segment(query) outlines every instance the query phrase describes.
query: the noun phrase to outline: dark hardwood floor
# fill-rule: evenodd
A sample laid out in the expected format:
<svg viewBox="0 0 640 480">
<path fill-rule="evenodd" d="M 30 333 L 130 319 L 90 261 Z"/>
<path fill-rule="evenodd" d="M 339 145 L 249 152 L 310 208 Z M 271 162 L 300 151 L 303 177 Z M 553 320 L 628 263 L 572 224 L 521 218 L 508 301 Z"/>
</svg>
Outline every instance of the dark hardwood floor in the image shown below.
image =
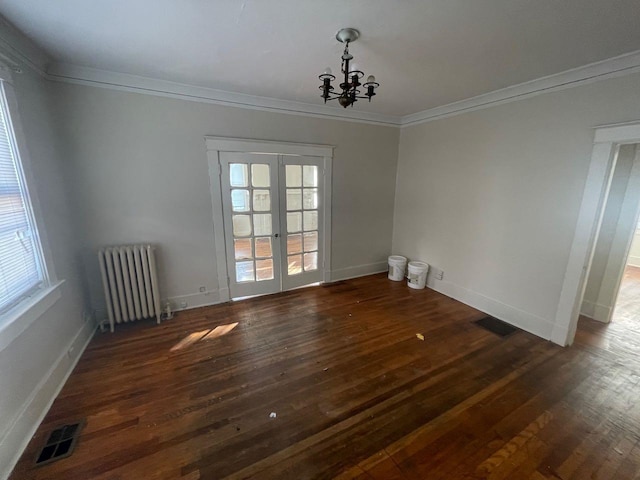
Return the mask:
<svg viewBox="0 0 640 480">
<path fill-rule="evenodd" d="M 345 479 L 628 479 L 640 478 L 640 330 L 625 328 L 624 323 L 605 325 L 582 319 L 575 345 L 564 349 L 521 331 L 503 339 L 473 324 L 484 314 L 428 289 L 416 291 L 377 275 L 368 277 L 180 313 L 160 326 L 145 322 L 119 326 L 114 334 L 97 333 L 15 470 L 11 479 L 219 479 L 223 478 L 292 479 L 340 478 Z M 42 467 L 33 467 L 34 457 L 53 427 L 86 417 L 86 424 L 73 456 Z"/>
</svg>

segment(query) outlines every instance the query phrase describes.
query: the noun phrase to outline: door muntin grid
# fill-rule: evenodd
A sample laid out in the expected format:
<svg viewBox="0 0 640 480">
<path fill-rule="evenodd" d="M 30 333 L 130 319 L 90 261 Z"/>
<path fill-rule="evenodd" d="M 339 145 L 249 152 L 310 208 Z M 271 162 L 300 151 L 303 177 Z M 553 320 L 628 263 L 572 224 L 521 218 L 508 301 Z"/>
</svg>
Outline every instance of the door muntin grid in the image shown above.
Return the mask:
<svg viewBox="0 0 640 480">
<path fill-rule="evenodd" d="M 234 271 L 236 283 L 242 284 L 266 281 L 275 279 L 274 261 L 273 228 L 273 200 L 271 180 L 271 165 L 260 163 L 250 163 L 234 162 L 229 164 L 229 176 L 234 257 Z"/>
<path fill-rule="evenodd" d="M 229 285 L 232 298 L 271 293 L 290 289 L 322 281 L 324 264 L 324 183 L 323 162 L 322 158 L 291 155 L 278 155 L 243 152 L 220 152 L 220 178 L 223 195 L 224 223 Z"/>
<path fill-rule="evenodd" d="M 298 275 L 308 272 L 314 272 L 318 271 L 319 231 L 319 168 L 315 165 L 304 165 L 286 164 L 285 169 L 286 244 L 286 260 L 287 266 L 286 273 L 290 276 Z"/>
</svg>

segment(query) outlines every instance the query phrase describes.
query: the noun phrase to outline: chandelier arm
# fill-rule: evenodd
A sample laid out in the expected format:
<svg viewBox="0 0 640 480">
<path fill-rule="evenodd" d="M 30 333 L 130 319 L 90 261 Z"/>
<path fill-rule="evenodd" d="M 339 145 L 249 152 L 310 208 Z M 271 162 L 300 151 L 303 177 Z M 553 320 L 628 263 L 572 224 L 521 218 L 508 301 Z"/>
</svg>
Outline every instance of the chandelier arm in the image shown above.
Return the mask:
<svg viewBox="0 0 640 480">
<path fill-rule="evenodd" d="M 365 76 L 364 72 L 357 70 L 349 71 L 352 64 L 355 66 L 353 55 L 349 53 L 349 48 L 351 41 L 357 39 L 360 33 L 353 29 L 341 29 L 336 36 L 337 39 L 345 44 L 341 61 L 341 71 L 344 80 L 335 87 L 330 83 L 337 78 L 329 73 L 322 74 L 318 78 L 323 82 L 319 87 L 322 91 L 321 99 L 322 97 L 325 103 L 328 101 L 338 99 L 341 106 L 345 107 L 352 106 L 360 99 L 366 99 L 370 102 L 372 97 L 376 95 L 375 90 L 379 85 L 371 74 L 368 79 L 374 80 L 363 83 L 359 82 Z M 365 91 L 363 95 L 363 91 L 360 87 L 364 87 Z M 331 72 L 328 68 L 326 72 Z"/>
</svg>

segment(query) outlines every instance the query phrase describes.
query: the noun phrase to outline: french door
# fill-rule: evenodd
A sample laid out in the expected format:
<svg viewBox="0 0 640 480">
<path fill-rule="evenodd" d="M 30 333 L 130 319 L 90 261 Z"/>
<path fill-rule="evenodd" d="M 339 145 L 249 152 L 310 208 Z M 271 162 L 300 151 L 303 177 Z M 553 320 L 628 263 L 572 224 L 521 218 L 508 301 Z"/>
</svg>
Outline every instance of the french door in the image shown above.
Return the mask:
<svg viewBox="0 0 640 480">
<path fill-rule="evenodd" d="M 273 293 L 321 281 L 323 276 L 323 237 L 324 209 L 322 196 L 324 179 L 322 158 L 305 156 L 230 152 L 220 152 L 220 174 L 227 263 L 230 294 L 231 298 Z"/>
</svg>

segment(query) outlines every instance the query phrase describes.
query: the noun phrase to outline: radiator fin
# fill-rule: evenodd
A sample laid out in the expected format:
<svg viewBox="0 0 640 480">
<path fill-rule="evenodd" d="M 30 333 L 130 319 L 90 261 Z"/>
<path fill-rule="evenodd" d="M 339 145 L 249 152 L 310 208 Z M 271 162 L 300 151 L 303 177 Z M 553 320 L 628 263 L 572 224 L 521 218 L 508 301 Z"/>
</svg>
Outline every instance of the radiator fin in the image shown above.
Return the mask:
<svg viewBox="0 0 640 480">
<path fill-rule="evenodd" d="M 154 248 L 151 244 L 108 247 L 99 250 L 98 257 L 102 279 L 109 323 L 113 333 L 115 324 L 153 317 L 160 323 L 161 309 Z"/>
</svg>

